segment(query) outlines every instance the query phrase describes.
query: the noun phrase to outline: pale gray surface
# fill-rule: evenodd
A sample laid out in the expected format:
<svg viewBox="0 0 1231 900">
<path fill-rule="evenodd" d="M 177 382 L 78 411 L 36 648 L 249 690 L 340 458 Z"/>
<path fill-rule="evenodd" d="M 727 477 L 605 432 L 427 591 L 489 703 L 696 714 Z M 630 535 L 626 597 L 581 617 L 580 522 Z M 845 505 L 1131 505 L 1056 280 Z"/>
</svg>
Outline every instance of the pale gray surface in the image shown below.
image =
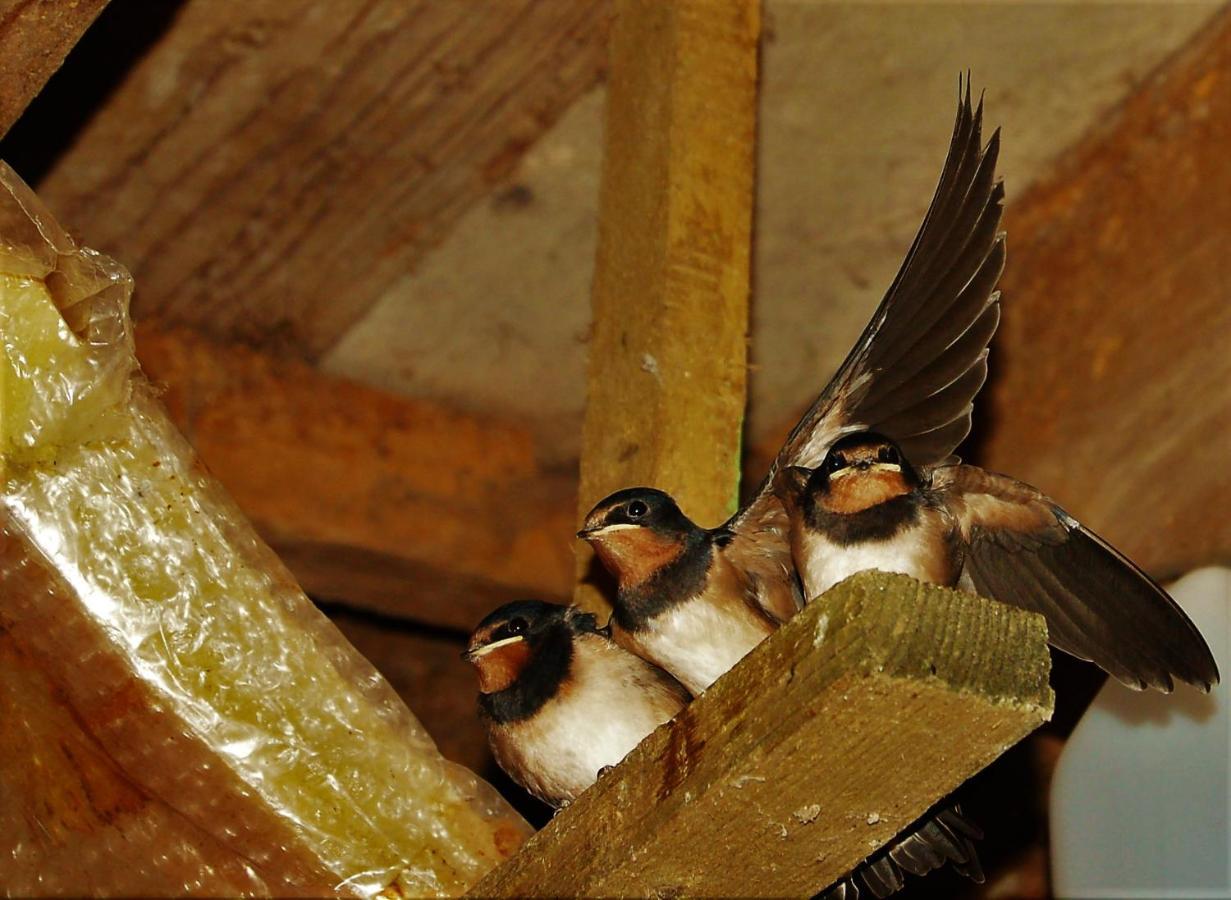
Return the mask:
<svg viewBox="0 0 1231 900">
<path fill-rule="evenodd" d="M 1050 808 L 1053 887 L 1058 898 L 1231 898 L 1231 708 L 1225 683 L 1206 696 L 1183 684 L 1170 696 L 1152 692 L 1138 693 L 1111 679 L 1102 689 L 1065 746 L 1052 780 Z M 1231 568 L 1205 568 L 1189 574 L 1168 589 L 1201 630 L 1226 678 L 1231 650 Z"/>
<path fill-rule="evenodd" d="M 952 128 L 958 72 L 972 69 L 975 88 L 986 88 L 989 126 L 1004 125 L 1002 161 L 1010 205 L 1046 167 L 1209 19 L 1219 4 L 852 4 L 767 0 L 755 256 L 751 438 L 757 440 L 803 406 L 839 364 L 892 277 L 931 197 Z M 603 98 L 600 90 L 581 100 L 526 157 L 513 189 L 502 191 L 469 213 L 447 240 L 385 297 L 322 362 L 325 369 L 402 393 L 445 400 L 463 409 L 523 418 L 537 429 L 545 458 L 559 463 L 576 457 L 583 405 L 589 288 L 594 254 Z M 1009 267 L 1013 266 L 1013 235 L 1009 232 Z"/>
</svg>

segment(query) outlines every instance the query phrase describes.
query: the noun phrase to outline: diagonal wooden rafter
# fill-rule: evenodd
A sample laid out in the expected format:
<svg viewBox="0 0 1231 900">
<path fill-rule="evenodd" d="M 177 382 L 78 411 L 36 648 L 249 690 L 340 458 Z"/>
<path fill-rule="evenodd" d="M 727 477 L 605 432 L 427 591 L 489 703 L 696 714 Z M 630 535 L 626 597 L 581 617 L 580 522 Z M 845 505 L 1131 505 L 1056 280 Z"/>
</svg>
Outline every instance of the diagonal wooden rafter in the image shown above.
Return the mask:
<svg viewBox="0 0 1231 900">
<path fill-rule="evenodd" d="M 537 463 L 533 438 L 524 427 L 460 414 L 429 402 L 401 398 L 319 373 L 307 364 L 213 342 L 187 329 L 165 330 L 146 325 L 138 329 L 138 356 L 151 379 L 165 386 L 165 400 L 176 424 L 310 594 L 436 625 L 468 630 L 498 603 L 527 596 L 566 597 L 572 577 L 573 480 L 569 474 L 544 472 Z"/>
<path fill-rule="evenodd" d="M 1231 443 L 1231 295 L 1225 260 L 1231 240 L 1231 171 L 1225 150 L 1231 143 L 1231 9 L 1227 10 L 1160 70 L 1101 128 L 1062 156 L 1052 174 L 1006 211 L 1012 254 L 1003 279 L 1004 319 L 994 349 L 995 380 L 991 387 L 984 463 L 1040 486 L 1152 572 L 1165 577 L 1231 557 L 1231 471 L 1226 462 Z"/>
<path fill-rule="evenodd" d="M 554 3 L 511 0 L 441 3 L 432 0 L 324 3 L 314 0 L 255 0 L 239 5 L 187 0 L 174 22 L 85 126 L 39 187 L 41 197 L 104 251 L 126 262 L 139 284 L 135 315 L 316 358 L 448 232 L 464 211 L 508 177 L 522 155 L 578 96 L 598 82 L 604 62 L 606 0 Z"/>
<path fill-rule="evenodd" d="M 80 0 L 70 3 L 41 0 L 0 0 L 0 138 L 4 135 L 63 62 L 72 48 L 106 5 L 109 0 Z"/>
<path fill-rule="evenodd" d="M 1061 156 L 1051 174 L 1006 207 L 1009 259 L 1002 281 L 1004 318 L 992 347 L 991 380 L 975 412 L 976 431 L 986 437 L 973 461 L 1037 485 L 1155 575 L 1168 576 L 1231 557 L 1231 520 L 1221 512 L 1231 504 L 1231 470 L 1225 463 L 1231 439 L 1231 314 L 1224 256 L 1231 241 L 1231 169 L 1224 160 L 1231 137 L 1231 9 L 1217 17 L 1197 39 L 1161 67 L 1110 119 Z M 749 459 L 749 472 L 762 473 L 794 421 L 794 417 L 757 443 Z"/>
</svg>

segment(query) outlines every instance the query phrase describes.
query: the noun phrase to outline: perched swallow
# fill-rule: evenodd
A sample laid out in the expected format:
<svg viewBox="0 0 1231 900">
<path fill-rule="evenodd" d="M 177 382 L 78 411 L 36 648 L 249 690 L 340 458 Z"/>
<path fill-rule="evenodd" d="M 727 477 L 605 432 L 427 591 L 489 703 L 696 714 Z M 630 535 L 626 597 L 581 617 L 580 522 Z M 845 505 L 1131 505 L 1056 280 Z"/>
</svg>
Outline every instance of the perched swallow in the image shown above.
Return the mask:
<svg viewBox="0 0 1231 900">
<path fill-rule="evenodd" d="M 959 107 L 950 148 L 934 198 L 900 271 L 846 361 L 792 432 L 752 500 L 723 526 L 705 529 L 692 522 L 666 493 L 642 487 L 621 491 L 602 500 L 588 513 L 579 536 L 590 542 L 617 582 L 613 621 L 614 639 L 669 671 L 695 693 L 704 689 L 803 604 L 792 561 L 787 512 L 772 489 L 776 473 L 790 466 L 818 466 L 832 443 L 847 432 L 874 428 L 897 439 L 916 459 L 932 465 L 946 460 L 970 429 L 971 402 L 986 377 L 987 345 L 999 323 L 999 296 L 994 289 L 1005 259 L 1003 234 L 999 231 L 1004 187 L 993 177 L 999 146 L 998 131 L 981 151 L 982 102 L 973 110 L 968 83 Z"/>
<path fill-rule="evenodd" d="M 688 693 L 665 672 L 613 643 L 597 626 L 595 617 L 576 608 L 530 600 L 504 605 L 486 617 L 473 632 L 463 656 L 476 667 L 480 684 L 479 707 L 495 758 L 505 772 L 534 796 L 556 808 L 566 805 L 597 780 L 600 771 L 621 761 L 646 735 L 671 718 L 690 700 Z"/>
<path fill-rule="evenodd" d="M 1051 644 L 1068 654 L 1093 662 L 1132 688 L 1171 691 L 1175 678 L 1207 691 L 1220 679 L 1216 664 L 1201 634 L 1169 595 L 1130 561 L 1032 486 L 968 465 L 915 466 L 891 439 L 875 433 L 850 434 L 835 443 L 815 471 L 793 466 L 780 472 L 775 487 L 791 513 L 793 557 L 807 597 L 813 598 L 856 571 L 871 569 L 909 574 L 921 580 L 962 589 L 1045 615 Z"/>
</svg>

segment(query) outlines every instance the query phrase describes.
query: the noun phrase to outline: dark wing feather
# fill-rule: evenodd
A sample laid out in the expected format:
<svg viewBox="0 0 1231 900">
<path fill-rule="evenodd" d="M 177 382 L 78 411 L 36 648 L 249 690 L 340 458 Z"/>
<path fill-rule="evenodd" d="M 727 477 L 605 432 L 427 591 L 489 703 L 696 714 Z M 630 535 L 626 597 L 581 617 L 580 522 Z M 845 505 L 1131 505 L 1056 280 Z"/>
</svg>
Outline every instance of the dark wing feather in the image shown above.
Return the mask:
<svg viewBox="0 0 1231 900">
<path fill-rule="evenodd" d="M 922 877 L 950 862 L 960 874 L 979 882 L 985 880 L 973 842 L 983 837 L 980 829 L 964 817 L 959 806 L 955 804 L 929 814 L 914 825 L 902 836 L 870 858 L 822 895 L 825 900 L 838 900 L 861 897 L 864 891 L 876 898 L 885 898 L 903 889 L 905 872 Z"/>
<path fill-rule="evenodd" d="M 1171 691 L 1175 678 L 1206 690 L 1219 681 L 1217 666 L 1201 634 L 1169 595 L 1129 560 L 1034 489 L 1017 481 L 969 466 L 949 466 L 933 472 L 931 491 L 953 517 L 966 547 L 964 573 L 981 595 L 1040 613 L 1047 619 L 1050 642 L 1062 651 L 1093 662 L 1130 687 Z"/>
<path fill-rule="evenodd" d="M 744 532 L 758 532 L 760 540 L 785 542 L 786 516 L 772 489 L 775 474 L 788 466 L 818 466 L 834 440 L 848 431 L 873 429 L 897 441 L 905 455 L 921 467 L 946 460 L 969 431 L 971 402 L 986 375 L 986 347 L 998 323 L 998 294 L 993 290 L 1004 264 L 1004 236 L 999 231 L 1004 186 L 994 180 L 1000 132 L 982 147 L 982 103 L 973 109 L 967 83 L 959 108 L 949 151 L 932 203 L 898 274 L 857 343 L 826 388 L 794 428 L 751 502 L 727 524 L 742 538 Z"/>
</svg>

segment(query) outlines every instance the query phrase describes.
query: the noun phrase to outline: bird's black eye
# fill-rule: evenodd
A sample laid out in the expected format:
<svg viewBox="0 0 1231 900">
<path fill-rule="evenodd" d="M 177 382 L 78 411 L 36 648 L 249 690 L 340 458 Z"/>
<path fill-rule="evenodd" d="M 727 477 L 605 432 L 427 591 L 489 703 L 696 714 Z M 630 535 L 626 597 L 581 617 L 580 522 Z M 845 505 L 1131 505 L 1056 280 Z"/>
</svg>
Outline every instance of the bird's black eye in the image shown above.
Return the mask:
<svg viewBox="0 0 1231 900">
<path fill-rule="evenodd" d="M 627 505 L 626 512 L 629 517 L 634 519 L 642 517 L 648 512 L 648 508 L 647 504 L 639 500 L 634 500 Z"/>
<path fill-rule="evenodd" d="M 884 463 L 896 464 L 900 462 L 900 457 L 898 451 L 893 446 L 883 446 L 878 449 L 878 461 Z"/>
<path fill-rule="evenodd" d="M 824 466 L 826 473 L 832 473 L 840 470 L 846 467 L 847 463 L 845 459 L 841 454 L 835 453 L 831 453 L 825 460 Z"/>
<path fill-rule="evenodd" d="M 507 631 L 510 636 L 522 634 L 527 630 L 528 625 L 525 619 L 519 617 L 510 620 L 506 627 Z"/>
</svg>

